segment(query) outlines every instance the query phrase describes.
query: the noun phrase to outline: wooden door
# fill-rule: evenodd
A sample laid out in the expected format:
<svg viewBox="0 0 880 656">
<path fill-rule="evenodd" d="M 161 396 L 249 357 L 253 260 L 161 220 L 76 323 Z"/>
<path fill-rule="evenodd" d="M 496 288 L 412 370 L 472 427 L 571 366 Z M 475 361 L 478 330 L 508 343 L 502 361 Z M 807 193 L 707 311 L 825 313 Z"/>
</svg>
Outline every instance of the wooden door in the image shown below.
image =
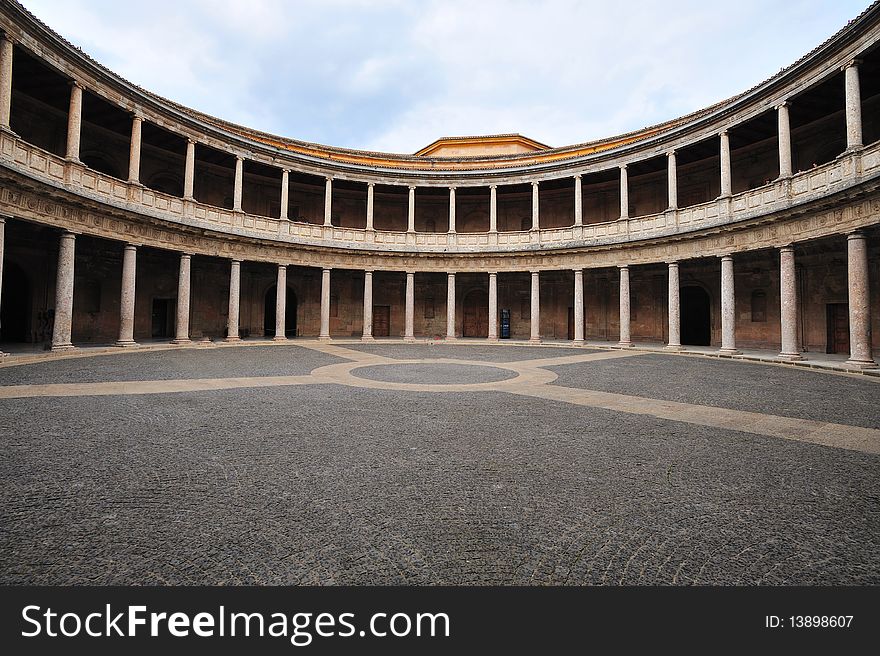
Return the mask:
<svg viewBox="0 0 880 656">
<path fill-rule="evenodd" d="M 826 352 L 848 354 L 850 350 L 849 335 L 849 327 L 848 304 L 844 303 L 827 304 L 827 343 Z"/>
<path fill-rule="evenodd" d="M 390 306 L 384 305 L 380 306 L 378 305 L 373 307 L 373 335 L 376 337 L 390 337 Z"/>
<path fill-rule="evenodd" d="M 482 290 L 474 290 L 466 295 L 463 301 L 463 310 L 462 337 L 479 337 L 486 338 L 488 335 L 488 293 Z"/>
</svg>

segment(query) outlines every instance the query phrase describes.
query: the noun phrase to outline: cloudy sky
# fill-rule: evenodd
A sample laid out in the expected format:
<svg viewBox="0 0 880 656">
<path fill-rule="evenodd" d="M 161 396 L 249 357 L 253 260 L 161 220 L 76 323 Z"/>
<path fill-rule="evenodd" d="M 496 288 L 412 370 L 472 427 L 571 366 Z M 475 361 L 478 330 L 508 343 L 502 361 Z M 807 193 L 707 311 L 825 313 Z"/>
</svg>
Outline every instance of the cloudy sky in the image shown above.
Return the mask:
<svg viewBox="0 0 880 656">
<path fill-rule="evenodd" d="M 722 4 L 704 0 L 543 0 L 152 0 L 148 3 L 113 0 L 22 0 L 32 13 L 106 66 L 131 81 L 175 101 L 225 119 L 276 134 L 338 146 L 411 153 L 441 136 L 518 132 L 549 145 L 565 145 L 618 134 L 680 116 L 740 92 L 769 77 L 825 40 L 870 4 L 869 0 L 743 0 Z"/>
</svg>

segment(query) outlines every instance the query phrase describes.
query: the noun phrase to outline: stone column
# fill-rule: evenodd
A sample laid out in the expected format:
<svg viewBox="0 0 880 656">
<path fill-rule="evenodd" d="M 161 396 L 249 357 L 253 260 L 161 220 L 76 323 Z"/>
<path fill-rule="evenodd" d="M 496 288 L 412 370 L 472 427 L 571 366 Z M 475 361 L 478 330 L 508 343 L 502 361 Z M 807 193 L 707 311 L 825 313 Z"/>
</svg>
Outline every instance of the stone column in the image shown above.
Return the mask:
<svg viewBox="0 0 880 656">
<path fill-rule="evenodd" d="M 579 344 L 584 344 L 584 299 L 583 270 L 579 268 L 574 270 L 574 343 Z"/>
<path fill-rule="evenodd" d="M 729 135 L 726 130 L 720 133 L 720 167 L 721 179 L 720 183 L 721 189 L 721 197 L 727 197 L 731 195 L 732 181 Z"/>
<path fill-rule="evenodd" d="M 66 231 L 60 238 L 56 285 L 55 311 L 51 351 L 58 351 L 69 350 L 74 348 L 71 341 L 71 336 L 74 284 L 75 244 L 75 234 Z"/>
<path fill-rule="evenodd" d="M 855 232 L 847 235 L 848 259 L 848 286 L 850 345 L 850 357 L 846 364 L 850 366 L 862 368 L 872 368 L 878 366 L 873 358 L 872 349 L 868 262 L 866 237 L 863 232 Z"/>
<path fill-rule="evenodd" d="M 539 212 L 540 208 L 539 191 L 539 182 L 532 182 L 532 221 L 531 230 L 539 230 L 540 228 Z"/>
<path fill-rule="evenodd" d="M 176 334 L 172 344 L 186 344 L 191 341 L 189 335 L 190 301 L 191 255 L 183 252 L 180 256 L 178 290 L 176 321 Z"/>
<path fill-rule="evenodd" d="M 66 158 L 70 161 L 79 162 L 80 148 L 81 119 L 82 105 L 82 87 L 74 80 L 70 86 L 70 95 L 68 121 L 67 137 Z"/>
<path fill-rule="evenodd" d="M 719 353 L 732 355 L 740 352 L 736 349 L 735 336 L 736 321 L 735 302 L 734 267 L 733 258 L 730 254 L 721 257 L 721 311 L 722 333 L 722 342 Z"/>
<path fill-rule="evenodd" d="M 324 226 L 332 226 L 332 177 L 326 177 L 325 190 L 324 215 Z"/>
<path fill-rule="evenodd" d="M 682 350 L 680 332 L 680 297 L 679 266 L 678 262 L 668 262 L 668 343 L 665 349 L 672 350 Z"/>
<path fill-rule="evenodd" d="M 583 223 L 582 189 L 582 175 L 574 175 L 574 226 L 581 226 Z"/>
<path fill-rule="evenodd" d="M 862 126 L 860 86 L 858 65 L 860 64 L 860 60 L 852 60 L 844 66 L 845 78 L 845 104 L 847 151 L 862 148 Z"/>
<path fill-rule="evenodd" d="M 628 178 L 627 165 L 625 164 L 620 165 L 620 187 L 619 191 L 620 199 L 620 219 L 628 219 Z"/>
<path fill-rule="evenodd" d="M 366 230 L 370 231 L 374 230 L 374 183 L 368 183 L 367 188 L 366 222 Z"/>
<path fill-rule="evenodd" d="M 276 292 L 276 305 L 275 332 L 274 341 L 282 341 L 286 340 L 286 292 L 287 266 L 283 264 L 278 264 L 277 269 Z"/>
<path fill-rule="evenodd" d="M 668 209 L 677 209 L 677 173 L 676 154 L 674 150 L 667 152 L 668 194 Z"/>
<path fill-rule="evenodd" d="M 5 239 L 5 217 L 0 216 L 0 296 L 2 296 L 2 280 L 4 253 Z M 8 355 L 1 350 L 0 350 L 0 359 Z M 0 53 L 2 53 L 2 43 L 0 43 Z M 0 62 L 0 69 L 2 69 L 2 62 Z M 0 302 L 0 309 L 2 309 L 2 302 Z"/>
<path fill-rule="evenodd" d="M 12 83 L 13 57 L 14 48 L 13 43 L 5 35 L 0 34 L 0 129 L 10 130 Z"/>
<path fill-rule="evenodd" d="M 530 338 L 529 342 L 538 343 L 541 341 L 540 334 L 540 284 L 539 271 L 531 271 L 531 291 Z"/>
<path fill-rule="evenodd" d="M 489 223 L 490 221 L 489 232 L 493 233 L 497 232 L 497 185 L 490 185 Z"/>
<path fill-rule="evenodd" d="M 406 272 L 405 310 L 405 323 L 404 340 L 410 341 L 414 341 L 414 272 Z"/>
<path fill-rule="evenodd" d="M 331 281 L 331 269 L 323 267 L 322 272 L 321 295 L 320 318 L 320 325 L 319 340 L 330 340 L 330 327 Z"/>
<path fill-rule="evenodd" d="M 184 199 L 190 200 L 194 200 L 194 183 L 195 161 L 195 142 L 191 139 L 187 141 L 185 164 L 184 193 Z"/>
<path fill-rule="evenodd" d="M 488 307 L 488 339 L 491 341 L 498 341 L 498 316 L 497 293 L 497 272 L 489 272 L 489 283 L 488 287 L 489 291 Z"/>
<path fill-rule="evenodd" d="M 778 137 L 780 178 L 789 178 L 792 174 L 791 143 L 789 113 L 789 102 L 784 102 L 777 106 L 778 122 Z"/>
<path fill-rule="evenodd" d="M 142 129 L 143 118 L 135 114 L 132 119 L 132 123 L 130 141 L 130 155 L 128 180 L 130 183 L 139 184 L 139 176 L 141 155 Z"/>
<path fill-rule="evenodd" d="M 365 270 L 364 287 L 363 316 L 363 322 L 362 341 L 371 341 L 374 339 L 373 334 L 373 283 L 372 279 L 373 272 L 369 270 Z"/>
<path fill-rule="evenodd" d="M 241 261 L 232 259 L 231 261 L 228 312 L 227 333 L 225 341 L 230 342 L 235 342 L 240 341 L 239 330 L 240 306 L 240 279 Z"/>
<path fill-rule="evenodd" d="M 620 326 L 619 330 L 620 336 L 618 346 L 625 347 L 632 347 L 630 323 L 630 290 L 629 269 L 627 265 L 619 265 L 619 320 Z"/>
<path fill-rule="evenodd" d="M 236 158 L 234 182 L 233 211 L 242 212 L 242 199 L 243 177 L 243 158 L 240 156 Z"/>
<path fill-rule="evenodd" d="M 802 360 L 797 325 L 797 310 L 798 300 L 794 250 L 793 246 L 789 245 L 780 249 L 780 290 L 781 312 L 781 351 L 778 358 L 788 360 Z"/>
<path fill-rule="evenodd" d="M 447 325 L 446 340 L 456 340 L 456 284 L 454 271 L 447 274 Z"/>
<path fill-rule="evenodd" d="M 279 218 L 282 220 L 288 220 L 289 196 L 289 177 L 290 169 L 283 169 L 282 172 L 281 189 L 280 212 Z"/>
<path fill-rule="evenodd" d="M 449 223 L 448 232 L 451 233 L 456 233 L 456 191 L 455 187 L 449 187 L 449 206 L 448 225 Z"/>
<path fill-rule="evenodd" d="M 407 232 L 411 233 L 415 232 L 415 187 L 411 185 L 408 189 L 408 223 Z"/>
<path fill-rule="evenodd" d="M 120 311 L 120 325 L 118 339 L 115 345 L 119 347 L 128 347 L 137 346 L 133 336 L 134 329 L 136 289 L 136 261 L 137 247 L 128 243 L 124 248 L 123 254 L 121 288 Z"/>
</svg>

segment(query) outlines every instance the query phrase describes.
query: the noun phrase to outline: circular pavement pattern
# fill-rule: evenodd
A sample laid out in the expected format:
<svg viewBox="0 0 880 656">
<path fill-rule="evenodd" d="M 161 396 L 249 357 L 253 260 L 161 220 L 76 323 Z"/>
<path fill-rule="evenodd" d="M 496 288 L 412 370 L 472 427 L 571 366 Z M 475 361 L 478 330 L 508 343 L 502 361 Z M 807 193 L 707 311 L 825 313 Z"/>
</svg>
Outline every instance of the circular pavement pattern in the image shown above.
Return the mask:
<svg viewBox="0 0 880 656">
<path fill-rule="evenodd" d="M 880 584 L 880 432 L 877 425 L 877 381 L 794 369 L 671 355 L 616 351 L 454 345 L 442 349 L 372 343 L 368 348 L 299 342 L 295 345 L 170 349 L 0 367 L 0 584 L 788 584 Z"/>
</svg>

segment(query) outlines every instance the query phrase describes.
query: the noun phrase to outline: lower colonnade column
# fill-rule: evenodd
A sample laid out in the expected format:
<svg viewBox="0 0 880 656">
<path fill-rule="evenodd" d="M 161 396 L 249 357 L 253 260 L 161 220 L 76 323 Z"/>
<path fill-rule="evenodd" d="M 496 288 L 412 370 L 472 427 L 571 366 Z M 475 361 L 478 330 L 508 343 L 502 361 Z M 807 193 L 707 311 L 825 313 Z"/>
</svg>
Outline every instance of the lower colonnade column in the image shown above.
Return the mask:
<svg viewBox="0 0 880 656">
<path fill-rule="evenodd" d="M 51 350 L 56 351 L 70 350 L 74 348 L 71 337 L 74 283 L 75 246 L 75 235 L 70 232 L 64 232 L 60 238 L 56 286 L 55 310 Z"/>
<path fill-rule="evenodd" d="M 540 276 L 539 271 L 531 271 L 531 291 L 530 298 L 531 302 L 530 313 L 530 342 L 536 343 L 540 343 Z"/>
<path fill-rule="evenodd" d="M 682 350 L 680 332 L 680 299 L 679 266 L 678 262 L 668 262 L 668 341 L 666 349 L 671 350 Z"/>
<path fill-rule="evenodd" d="M 373 272 L 366 269 L 364 281 L 362 341 L 371 341 L 374 339 L 372 331 L 373 327 Z"/>
<path fill-rule="evenodd" d="M 287 266 L 283 264 L 279 264 L 277 268 L 276 295 L 275 336 L 274 334 L 274 341 L 281 341 L 286 340 L 286 310 Z"/>
<path fill-rule="evenodd" d="M 238 260 L 231 260 L 228 311 L 227 334 L 225 341 L 230 342 L 240 341 L 239 330 L 240 304 L 240 276 L 241 262 Z"/>
<path fill-rule="evenodd" d="M 625 347 L 632 347 L 630 327 L 630 291 L 629 268 L 627 265 L 619 265 L 619 334 L 620 334 L 618 346 Z"/>
<path fill-rule="evenodd" d="M 574 270 L 574 343 L 579 344 L 584 344 L 584 299 L 583 270 L 579 268 Z"/>
<path fill-rule="evenodd" d="M 802 359 L 800 342 L 797 327 L 797 311 L 798 301 L 795 262 L 794 248 L 790 245 L 780 248 L 780 269 L 781 351 L 778 356 L 781 359 L 793 361 Z"/>
<path fill-rule="evenodd" d="M 732 255 L 721 256 L 721 307 L 722 341 L 719 353 L 729 355 L 739 354 L 736 345 L 735 335 L 736 323 L 734 275 L 734 265 Z"/>
<path fill-rule="evenodd" d="M 330 323 L 330 310 L 331 292 L 330 288 L 331 280 L 331 269 L 325 267 L 322 271 L 321 292 L 320 319 L 320 325 L 319 340 L 330 340 L 330 335 L 329 327 Z"/>
<path fill-rule="evenodd" d="M 123 254 L 120 303 L 120 323 L 118 339 L 114 346 L 121 347 L 130 347 L 137 346 L 133 336 L 134 328 L 136 277 L 136 263 L 137 247 L 128 243 L 124 248 Z"/>
<path fill-rule="evenodd" d="M 488 297 L 488 339 L 491 341 L 498 341 L 498 314 L 497 291 L 497 272 L 489 272 Z"/>
<path fill-rule="evenodd" d="M 182 253 L 180 257 L 177 306 L 175 338 L 171 344 L 186 344 L 190 342 L 189 331 L 190 300 L 191 258 L 191 254 Z"/>
<path fill-rule="evenodd" d="M 454 272 L 447 273 L 447 321 L 446 340 L 456 340 L 456 335 L 455 327 L 456 321 L 456 281 Z"/>
<path fill-rule="evenodd" d="M 0 216 L 0 309 L 2 309 L 2 283 L 3 265 L 4 255 L 5 233 L 5 217 Z M 0 359 L 9 355 L 1 350 L 0 350 Z M 0 47 L 5 48 L 3 39 L 0 39 Z"/>
<path fill-rule="evenodd" d="M 404 340 L 410 341 L 414 341 L 414 272 L 406 272 L 405 307 L 405 321 Z"/>
<path fill-rule="evenodd" d="M 850 356 L 846 363 L 847 365 L 860 368 L 873 368 L 877 366 L 872 354 L 868 259 L 866 237 L 864 233 L 858 231 L 847 235 L 847 245 L 848 261 L 847 268 L 850 336 Z"/>
</svg>

